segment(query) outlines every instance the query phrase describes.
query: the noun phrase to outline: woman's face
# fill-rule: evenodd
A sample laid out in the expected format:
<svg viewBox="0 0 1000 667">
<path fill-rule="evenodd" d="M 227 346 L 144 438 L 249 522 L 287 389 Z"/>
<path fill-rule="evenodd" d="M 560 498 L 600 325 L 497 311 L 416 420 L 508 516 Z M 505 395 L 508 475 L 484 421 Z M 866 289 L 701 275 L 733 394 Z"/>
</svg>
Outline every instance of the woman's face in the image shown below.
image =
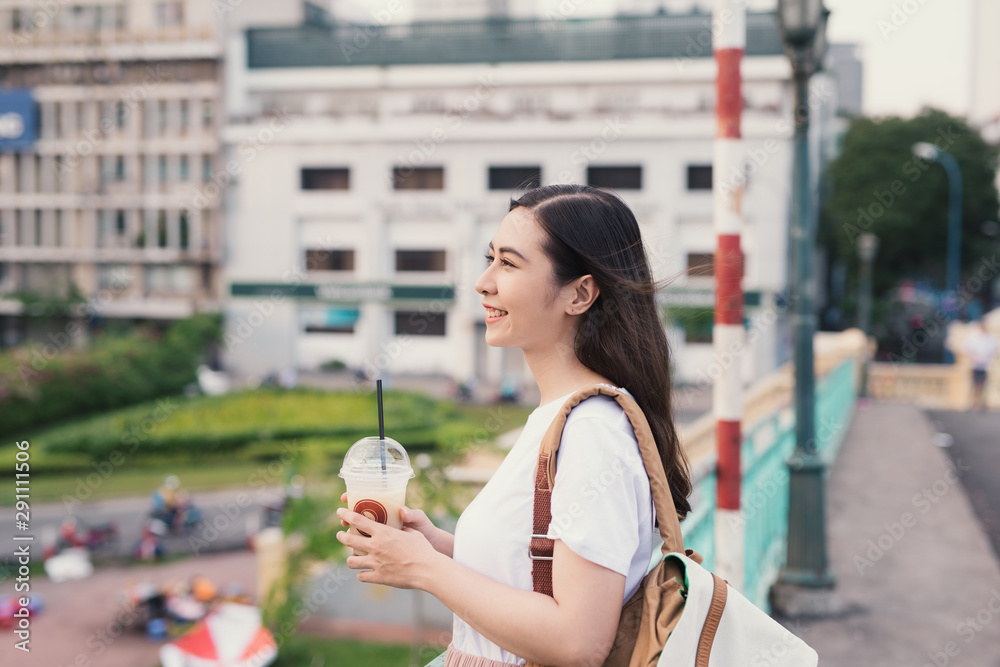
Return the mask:
<svg viewBox="0 0 1000 667">
<path fill-rule="evenodd" d="M 504 218 L 489 247 L 486 269 L 475 282 L 475 289 L 482 295 L 487 328 L 486 341 L 489 345 L 499 347 L 518 347 L 526 352 L 553 347 L 571 334 L 572 318 L 567 315 L 567 289 L 556 285 L 552 262 L 541 248 L 546 235 L 530 211 L 522 207 L 510 211 Z"/>
</svg>

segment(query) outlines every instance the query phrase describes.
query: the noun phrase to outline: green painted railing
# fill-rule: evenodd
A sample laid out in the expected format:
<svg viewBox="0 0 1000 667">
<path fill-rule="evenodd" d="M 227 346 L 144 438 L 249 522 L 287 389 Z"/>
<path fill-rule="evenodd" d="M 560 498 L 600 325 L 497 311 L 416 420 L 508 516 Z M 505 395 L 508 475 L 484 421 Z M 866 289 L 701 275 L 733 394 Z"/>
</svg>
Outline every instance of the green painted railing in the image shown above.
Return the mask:
<svg viewBox="0 0 1000 667">
<path fill-rule="evenodd" d="M 741 453 L 743 473 L 740 520 L 745 523 L 745 570 L 743 594 L 761 608 L 769 611 L 768 593 L 777 576 L 786 555 L 789 477 L 786 462 L 795 445 L 793 406 L 787 405 L 762 419 L 744 434 Z M 834 461 L 852 418 L 857 395 L 857 360 L 849 359 L 820 379 L 816 388 L 817 450 L 829 465 Z M 716 462 L 714 456 L 702 462 L 694 472 L 694 489 L 691 499 L 694 510 L 681 525 L 686 545 L 705 556 L 705 567 L 714 567 L 714 547 L 716 484 Z"/>
</svg>

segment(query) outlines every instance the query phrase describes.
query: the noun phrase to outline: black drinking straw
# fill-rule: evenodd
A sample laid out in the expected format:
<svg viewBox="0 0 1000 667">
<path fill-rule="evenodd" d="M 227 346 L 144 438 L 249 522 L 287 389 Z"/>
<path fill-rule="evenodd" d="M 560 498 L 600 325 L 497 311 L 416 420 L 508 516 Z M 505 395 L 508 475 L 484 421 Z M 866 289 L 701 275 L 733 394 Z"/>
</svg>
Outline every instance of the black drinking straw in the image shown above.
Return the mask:
<svg viewBox="0 0 1000 667">
<path fill-rule="evenodd" d="M 381 467 L 384 475 L 386 471 L 386 460 L 385 456 L 386 450 L 384 441 L 385 437 L 383 410 L 382 385 L 382 380 L 378 379 L 376 384 L 377 390 L 378 419 L 379 423 L 380 452 L 381 458 Z"/>
</svg>

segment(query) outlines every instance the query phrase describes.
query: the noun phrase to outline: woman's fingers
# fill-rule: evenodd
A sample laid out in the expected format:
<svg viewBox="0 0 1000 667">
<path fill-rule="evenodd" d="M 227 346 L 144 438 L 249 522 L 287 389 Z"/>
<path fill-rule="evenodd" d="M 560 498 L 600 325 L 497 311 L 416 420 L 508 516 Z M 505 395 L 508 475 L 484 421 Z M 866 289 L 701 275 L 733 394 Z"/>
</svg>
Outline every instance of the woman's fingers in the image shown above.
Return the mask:
<svg viewBox="0 0 1000 667">
<path fill-rule="evenodd" d="M 373 535 L 377 531 L 383 529 L 385 526 L 361 514 L 349 510 L 345 508 L 341 508 L 336 511 L 343 522 L 369 535 Z"/>
<path fill-rule="evenodd" d="M 369 556 L 365 555 L 365 556 L 352 555 L 347 558 L 346 563 L 349 569 L 364 570 L 373 570 L 375 566 L 373 559 Z"/>
<path fill-rule="evenodd" d="M 356 550 L 367 551 L 365 543 L 371 539 L 361 535 L 355 534 L 348 531 L 338 531 L 336 537 L 341 543 Z"/>
<path fill-rule="evenodd" d="M 348 497 L 346 492 L 344 492 L 341 497 L 341 501 L 345 503 L 349 502 L 348 501 Z M 345 527 L 349 526 L 349 524 L 341 519 L 341 525 Z"/>
</svg>

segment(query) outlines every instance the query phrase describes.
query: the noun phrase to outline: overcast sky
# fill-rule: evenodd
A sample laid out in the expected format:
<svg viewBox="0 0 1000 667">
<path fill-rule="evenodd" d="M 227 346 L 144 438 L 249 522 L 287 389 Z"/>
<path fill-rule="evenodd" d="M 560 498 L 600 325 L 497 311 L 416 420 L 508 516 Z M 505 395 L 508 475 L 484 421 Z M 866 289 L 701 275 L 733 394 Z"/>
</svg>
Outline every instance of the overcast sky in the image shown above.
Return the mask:
<svg viewBox="0 0 1000 667">
<path fill-rule="evenodd" d="M 962 116 L 968 112 L 970 99 L 972 0 L 825 0 L 831 11 L 829 37 L 832 42 L 855 42 L 863 46 L 865 112 L 870 115 L 900 114 L 911 115 L 927 103 Z M 910 15 L 903 10 L 903 5 L 916 10 Z"/>
</svg>

